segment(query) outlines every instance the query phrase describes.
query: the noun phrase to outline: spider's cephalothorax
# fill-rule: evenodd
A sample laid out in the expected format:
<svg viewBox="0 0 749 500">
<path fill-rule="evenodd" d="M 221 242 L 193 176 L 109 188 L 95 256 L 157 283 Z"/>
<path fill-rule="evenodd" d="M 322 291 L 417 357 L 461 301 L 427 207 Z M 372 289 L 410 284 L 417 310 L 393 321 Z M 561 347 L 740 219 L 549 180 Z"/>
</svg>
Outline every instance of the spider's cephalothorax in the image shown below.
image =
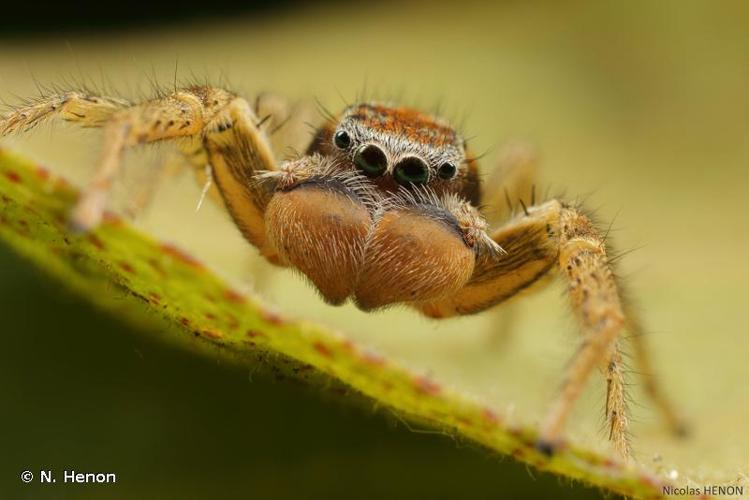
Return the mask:
<svg viewBox="0 0 749 500">
<path fill-rule="evenodd" d="M 178 145 L 185 159 L 208 183 L 215 181 L 211 193 L 228 211 L 243 236 L 272 263 L 297 269 L 310 279 L 328 302 L 338 304 L 351 297 L 359 307 L 367 310 L 396 303 L 406 304 L 435 319 L 477 313 L 511 298 L 554 270 L 564 279 L 573 310 L 584 338 L 564 376 L 561 389 L 540 429 L 539 448 L 548 453 L 558 444 L 561 428 L 590 373 L 599 368 L 607 382 L 606 414 L 614 447 L 625 457 L 629 454 L 623 373 L 618 338 L 626 325 L 646 377 L 646 387 L 673 430 L 682 431 L 681 422 L 654 382 L 639 323 L 620 298 L 619 287 L 609 261 L 605 239 L 579 207 L 554 198 L 537 205 L 532 195 L 520 214 L 509 214 L 504 224 L 490 232 L 478 207 L 481 191 L 475 166 L 460 135 L 444 120 L 407 108 L 367 103 L 350 106 L 337 118 L 331 118 L 318 129 L 311 143 L 298 133 L 306 117 L 275 96 L 263 95 L 251 103 L 229 91 L 206 86 L 192 86 L 140 104 L 74 91 L 31 100 L 0 119 L 0 136 L 28 129 L 54 116 L 89 126 L 103 127 L 105 137 L 98 170 L 71 214 L 73 226 L 86 231 L 99 223 L 124 150 L 145 143 L 182 138 Z M 529 186 L 528 169 L 511 169 L 485 188 L 482 204 L 498 199 L 495 193 L 504 189 L 508 200 L 526 195 L 512 190 L 514 186 Z M 307 153 L 287 162 L 278 163 L 274 152 L 282 144 Z"/>
<path fill-rule="evenodd" d="M 486 225 L 475 207 L 479 191 L 475 163 L 466 157 L 464 140 L 445 121 L 411 109 L 375 104 L 360 104 L 350 107 L 338 118 L 329 121 L 320 128 L 308 151 L 308 160 L 292 162 L 275 178 L 282 179 L 268 205 L 266 216 L 269 239 L 282 260 L 304 273 L 318 288 L 327 301 L 336 304 L 351 296 L 360 308 L 370 309 L 396 303 L 424 303 L 448 296 L 464 286 L 471 276 L 477 254 L 498 250 L 492 239 L 480 237 Z"/>
<path fill-rule="evenodd" d="M 308 151 L 312 154 L 316 152 L 335 159 L 341 163 L 357 169 L 381 189 L 392 193 L 402 187 L 428 186 L 435 194 L 454 193 L 478 207 L 480 199 L 480 189 L 475 160 L 467 155 L 465 141 L 446 120 L 409 108 L 367 103 L 351 106 L 346 109 L 339 119 L 328 121 L 317 133 Z"/>
</svg>

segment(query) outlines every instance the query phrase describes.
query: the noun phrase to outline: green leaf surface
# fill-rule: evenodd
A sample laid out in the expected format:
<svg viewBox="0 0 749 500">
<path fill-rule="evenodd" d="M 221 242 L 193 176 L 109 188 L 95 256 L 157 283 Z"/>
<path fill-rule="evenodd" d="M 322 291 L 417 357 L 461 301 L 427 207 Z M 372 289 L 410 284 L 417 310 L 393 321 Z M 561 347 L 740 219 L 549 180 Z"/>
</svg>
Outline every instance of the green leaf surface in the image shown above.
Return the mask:
<svg viewBox="0 0 749 500">
<path fill-rule="evenodd" d="M 83 235 L 72 234 L 66 228 L 66 216 L 78 192 L 63 179 L 6 151 L 0 151 L 0 239 L 68 288 L 136 326 L 138 331 L 161 336 L 165 342 L 250 367 L 259 366 L 277 378 L 293 377 L 352 401 L 374 401 L 378 407 L 390 410 L 403 419 L 457 437 L 467 439 L 497 453 L 509 455 L 526 464 L 629 496 L 657 498 L 670 483 L 660 475 L 567 442 L 551 460 L 534 450 L 535 426 L 512 423 L 503 413 L 454 390 L 440 380 L 410 370 L 337 332 L 309 322 L 288 319 L 256 298 L 234 290 L 186 252 L 172 245 L 159 243 L 111 214 L 95 232 Z"/>
</svg>

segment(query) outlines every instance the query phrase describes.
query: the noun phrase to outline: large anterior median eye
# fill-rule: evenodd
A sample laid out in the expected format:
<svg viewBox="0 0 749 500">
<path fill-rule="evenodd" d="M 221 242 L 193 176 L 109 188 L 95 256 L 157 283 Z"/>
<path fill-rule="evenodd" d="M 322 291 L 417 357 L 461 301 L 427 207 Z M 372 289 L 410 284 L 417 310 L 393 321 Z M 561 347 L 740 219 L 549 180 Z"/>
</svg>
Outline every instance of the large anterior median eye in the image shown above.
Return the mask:
<svg viewBox="0 0 749 500">
<path fill-rule="evenodd" d="M 372 144 L 361 147 L 354 156 L 354 161 L 358 168 L 361 169 L 364 174 L 371 177 L 377 177 L 382 175 L 387 169 L 387 159 L 385 153 L 378 147 Z"/>
<path fill-rule="evenodd" d="M 428 167 L 424 161 L 416 157 L 409 157 L 402 160 L 395 166 L 394 170 L 395 178 L 397 182 L 404 185 L 413 184 L 422 184 L 427 182 L 428 178 Z"/>
</svg>

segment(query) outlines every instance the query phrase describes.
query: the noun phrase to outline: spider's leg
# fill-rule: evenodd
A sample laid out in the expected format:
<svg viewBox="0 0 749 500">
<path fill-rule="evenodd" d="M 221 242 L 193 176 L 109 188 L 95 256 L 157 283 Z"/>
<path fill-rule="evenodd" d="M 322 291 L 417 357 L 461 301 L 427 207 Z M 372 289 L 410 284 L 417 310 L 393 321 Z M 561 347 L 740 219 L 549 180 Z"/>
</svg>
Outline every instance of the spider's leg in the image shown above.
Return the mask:
<svg viewBox="0 0 749 500">
<path fill-rule="evenodd" d="M 126 148 L 152 142 L 193 136 L 202 132 L 208 120 L 234 96 L 223 90 L 204 87 L 192 87 L 187 89 L 180 90 L 168 96 L 144 102 L 119 111 L 111 116 L 104 126 L 104 143 L 97 170 L 72 213 L 72 222 L 75 227 L 85 230 L 92 228 L 100 221 L 113 182 L 120 168 L 122 155 Z"/>
<path fill-rule="evenodd" d="M 67 120 L 79 122 L 83 126 L 102 126 L 104 133 L 104 142 L 96 172 L 73 210 L 71 217 L 72 225 L 82 230 L 87 230 L 98 224 L 102 216 L 112 184 L 119 170 L 123 153 L 127 148 L 146 143 L 200 135 L 207 122 L 233 99 L 234 95 L 224 90 L 202 86 L 195 86 L 176 91 L 170 95 L 132 105 L 120 99 L 87 95 L 80 92 L 69 92 L 54 96 L 43 97 L 20 106 L 0 120 L 0 135 L 28 129 L 57 115 Z"/>
<path fill-rule="evenodd" d="M 477 258 L 475 268 L 469 281 L 457 292 L 450 296 L 431 302 L 419 305 L 419 309 L 429 317 L 440 318 L 478 313 L 513 297 L 546 276 L 557 260 L 559 253 L 559 237 L 555 229 L 558 225 L 560 206 L 559 202 L 549 202 L 537 207 L 530 207 L 528 216 L 520 215 L 493 233 L 491 237 L 506 253 L 494 254 L 486 254 Z"/>
<path fill-rule="evenodd" d="M 276 94 L 266 92 L 260 94 L 249 103 L 255 118 L 257 131 L 252 133 L 264 133 L 274 157 L 279 158 L 298 156 L 299 152 L 305 151 L 312 137 L 309 128 L 314 119 L 314 110 L 303 103 L 292 104 L 285 98 Z M 197 180 L 199 185 L 207 188 L 206 194 L 218 205 L 226 208 L 217 184 L 210 177 L 210 163 L 207 152 L 202 140 L 197 140 L 179 143 L 179 148 L 185 161 L 191 168 Z M 264 169 L 273 170 L 273 165 L 268 165 Z"/>
<path fill-rule="evenodd" d="M 540 195 L 537 191 L 538 154 L 530 145 L 514 142 L 502 146 L 493 167 L 489 169 L 487 177 L 482 183 L 485 190 L 482 194 L 483 213 L 490 226 L 494 227 L 508 220 L 517 212 L 522 210 L 521 200 L 527 205 L 534 205 Z M 516 322 L 517 312 L 515 304 L 511 302 L 504 307 L 489 311 L 490 317 L 486 340 L 498 351 L 503 350 L 512 337 L 512 331 Z"/>
<path fill-rule="evenodd" d="M 628 337 L 633 347 L 634 356 L 639 366 L 639 371 L 643 380 L 645 392 L 654 402 L 672 433 L 682 438 L 688 434 L 688 427 L 671 402 L 665 395 L 655 373 L 643 329 L 635 313 L 624 303 L 627 320 Z"/>
<path fill-rule="evenodd" d="M 252 103 L 255 113 L 262 124 L 261 128 L 265 131 L 270 141 L 273 152 L 280 158 L 296 157 L 300 153 L 306 151 L 312 140 L 313 134 L 311 127 L 320 121 L 320 114 L 315 107 L 304 101 L 294 103 L 283 97 L 273 93 L 264 92 L 259 94 Z"/>
<path fill-rule="evenodd" d="M 603 238 L 598 232 L 589 218 L 573 207 L 560 204 L 557 227 L 551 229 L 559 237 L 559 249 L 558 264 L 562 275 L 566 277 L 573 309 L 584 335 L 583 341 L 567 369 L 560 393 L 542 425 L 540 443 L 547 447 L 553 446 L 558 440 L 562 427 L 593 368 L 598 364 L 609 361 L 611 381 L 607 414 L 611 430 L 610 439 L 621 456 L 626 459 L 630 451 L 626 433 L 627 420 L 624 402 L 624 386 L 621 382 L 620 365 L 616 363 L 618 354 L 611 355 L 625 322 L 618 288 L 613 271 L 609 263 Z"/>
<path fill-rule="evenodd" d="M 138 186 L 125 207 L 125 214 L 131 218 L 136 219 L 148 208 L 160 186 L 169 180 L 174 178 L 179 174 L 185 171 L 189 164 L 181 152 L 170 152 L 166 159 L 148 169 L 147 176 Z"/>
<path fill-rule="evenodd" d="M 581 344 L 569 365 L 559 394 L 542 425 L 540 437 L 541 448 L 551 450 L 558 441 L 563 425 L 591 372 L 597 367 L 610 360 L 618 360 L 612 354 L 625 320 L 613 272 L 609 264 L 603 239 L 588 218 L 577 209 L 554 199 L 536 207 L 528 207 L 528 214 L 518 217 L 493 234 L 492 238 L 507 251 L 507 255 L 489 255 L 477 263 L 473 276 L 466 286 L 452 297 L 420 307 L 425 314 L 436 317 L 475 313 L 488 308 L 518 293 L 545 275 L 552 267 L 557 266 L 568 283 L 568 291 L 574 312 L 584 336 Z M 623 404 L 616 403 L 616 411 L 606 411 L 612 431 L 611 439 L 618 452 L 626 458 L 629 454 L 626 433 L 626 417 Z M 623 393 L 623 384 L 614 376 L 615 389 Z M 613 404 L 619 400 L 618 391 L 614 396 Z"/>
<path fill-rule="evenodd" d="M 494 167 L 490 169 L 487 177 L 482 183 L 485 190 L 482 194 L 483 211 L 489 225 L 493 227 L 510 219 L 516 212 L 521 211 L 521 200 L 528 206 L 535 205 L 540 193 L 535 193 L 538 188 L 536 184 L 538 168 L 538 155 L 534 149 L 527 145 L 519 143 L 513 143 L 503 146 L 499 154 Z"/>
<path fill-rule="evenodd" d="M 603 359 L 599 365 L 606 381 L 605 415 L 609 426 L 608 438 L 613 444 L 615 449 L 621 453 L 624 458 L 628 457 L 630 450 L 628 439 L 628 422 L 626 402 L 626 383 L 621 353 L 619 349 L 619 342 L 614 342 L 608 356 Z"/>
<path fill-rule="evenodd" d="M 35 98 L 14 107 L 9 113 L 0 118 L 0 136 L 27 131 L 42 123 L 58 117 L 66 121 L 75 122 L 84 127 L 101 127 L 117 112 L 132 105 L 121 98 L 92 95 L 84 92 L 71 91 L 63 93 Z"/>
<path fill-rule="evenodd" d="M 237 97 L 232 100 L 205 125 L 203 146 L 206 150 L 213 177 L 227 210 L 246 239 L 259 249 L 261 253 L 272 261 L 276 261 L 276 253 L 267 239 L 264 216 L 266 207 L 274 193 L 277 178 L 258 176 L 264 172 L 276 171 L 275 159 L 266 135 L 259 127 L 260 123 L 251 106 L 245 99 Z"/>
</svg>

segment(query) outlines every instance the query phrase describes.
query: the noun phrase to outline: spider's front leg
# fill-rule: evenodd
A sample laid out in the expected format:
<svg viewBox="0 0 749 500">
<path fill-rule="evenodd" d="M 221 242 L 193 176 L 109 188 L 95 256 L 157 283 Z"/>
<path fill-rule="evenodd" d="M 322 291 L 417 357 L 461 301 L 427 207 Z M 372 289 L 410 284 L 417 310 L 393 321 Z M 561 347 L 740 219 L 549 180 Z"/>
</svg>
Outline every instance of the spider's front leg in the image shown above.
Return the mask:
<svg viewBox="0 0 749 500">
<path fill-rule="evenodd" d="M 235 223 L 247 240 L 259 249 L 261 254 L 272 262 L 279 263 L 276 252 L 267 239 L 265 221 L 266 208 L 275 190 L 275 178 L 258 176 L 262 172 L 272 172 L 276 170 L 274 156 L 266 136 L 259 127 L 260 123 L 248 102 L 236 96 L 218 112 L 205 126 L 203 143 L 211 168 L 212 176 L 215 180 L 224 203 Z"/>
<path fill-rule="evenodd" d="M 273 251 L 265 247 L 265 231 L 262 215 L 271 190 L 265 185 L 249 182 L 259 171 L 273 170 L 275 162 L 267 136 L 261 128 L 265 120 L 258 117 L 245 100 L 226 90 L 207 86 L 193 86 L 178 90 L 169 95 L 135 104 L 117 98 L 100 96 L 75 91 L 39 98 L 19 106 L 0 119 L 0 136 L 25 131 L 55 117 L 87 127 L 102 127 L 104 132 L 104 141 L 96 171 L 71 214 L 71 225 L 82 230 L 89 230 L 100 222 L 113 184 L 121 167 L 123 154 L 128 149 L 148 143 L 181 139 L 189 139 L 179 145 L 190 161 L 202 169 L 208 161 L 228 207 L 244 235 L 267 256 L 272 256 Z M 265 100 L 259 99 L 257 105 L 263 104 Z"/>
<path fill-rule="evenodd" d="M 606 374 L 608 385 L 606 414 L 609 421 L 611 439 L 618 452 L 625 458 L 630 454 L 626 435 L 627 419 L 625 412 L 624 383 L 617 346 L 617 341 L 625 320 L 613 272 L 609 265 L 604 242 L 589 219 L 575 208 L 554 200 L 529 209 L 527 215 L 517 218 L 493 234 L 492 238 L 507 251 L 507 255 L 487 256 L 477 262 L 477 268 L 468 284 L 454 296 L 422 306 L 421 311 L 432 317 L 442 317 L 479 312 L 501 302 L 528 287 L 556 266 L 566 278 L 573 309 L 584 335 L 583 341 L 567 369 L 560 392 L 541 427 L 540 444 L 542 449 L 550 451 L 556 443 L 574 402 L 579 396 L 590 373 L 597 367 L 602 367 Z"/>
</svg>

